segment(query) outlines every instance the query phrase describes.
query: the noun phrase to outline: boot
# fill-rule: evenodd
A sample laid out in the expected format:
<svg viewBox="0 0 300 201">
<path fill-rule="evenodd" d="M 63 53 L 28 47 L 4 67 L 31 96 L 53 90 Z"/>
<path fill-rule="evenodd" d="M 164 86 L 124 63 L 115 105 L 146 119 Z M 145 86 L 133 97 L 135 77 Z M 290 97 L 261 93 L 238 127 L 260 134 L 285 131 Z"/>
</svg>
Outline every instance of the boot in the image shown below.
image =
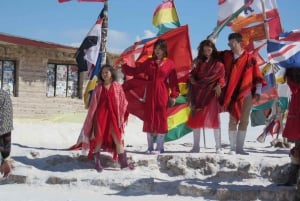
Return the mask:
<svg viewBox="0 0 300 201">
<path fill-rule="evenodd" d="M 132 170 L 133 168 L 134 170 L 134 165 L 130 163 L 131 164 L 128 164 L 127 157 L 127 155 L 125 151 L 122 153 L 118 154 L 118 161 L 120 165 L 120 168 L 123 169 L 128 167 L 128 168 Z"/>
<path fill-rule="evenodd" d="M 238 131 L 237 136 L 236 151 L 237 154 L 245 155 L 249 155 L 249 153 L 245 152 L 244 149 L 243 150 L 246 135 L 246 131 Z"/>
<path fill-rule="evenodd" d="M 147 133 L 147 138 L 148 148 L 146 152 L 147 153 L 149 154 L 153 152 L 154 148 L 153 147 L 153 135 L 149 133 Z"/>
<path fill-rule="evenodd" d="M 216 146 L 216 153 L 219 154 L 223 154 L 223 151 L 221 145 L 221 134 L 220 129 L 214 129 L 213 132 L 214 130 L 214 135 Z"/>
<path fill-rule="evenodd" d="M 95 168 L 98 172 L 102 172 L 103 171 L 103 167 L 102 167 L 100 159 L 101 157 L 100 152 L 96 152 L 98 153 L 94 153 L 93 156 L 95 164 Z"/>
<path fill-rule="evenodd" d="M 200 129 L 194 129 L 193 132 L 193 147 L 190 152 L 193 153 L 199 153 L 200 151 Z"/>
<path fill-rule="evenodd" d="M 230 150 L 231 151 L 227 154 L 233 155 L 236 154 L 236 150 L 237 136 L 237 131 L 230 130 L 229 133 Z"/>
<path fill-rule="evenodd" d="M 165 134 L 158 134 L 156 138 L 157 146 L 155 151 L 156 151 L 155 153 L 157 154 L 164 153 L 164 142 Z"/>
</svg>

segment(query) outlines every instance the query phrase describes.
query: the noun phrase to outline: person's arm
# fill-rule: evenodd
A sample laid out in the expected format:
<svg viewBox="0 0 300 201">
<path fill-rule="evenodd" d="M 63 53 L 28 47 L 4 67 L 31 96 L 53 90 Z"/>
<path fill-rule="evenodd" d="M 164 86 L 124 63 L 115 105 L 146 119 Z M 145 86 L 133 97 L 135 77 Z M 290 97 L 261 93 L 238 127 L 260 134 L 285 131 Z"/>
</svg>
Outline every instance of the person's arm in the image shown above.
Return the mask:
<svg viewBox="0 0 300 201">
<path fill-rule="evenodd" d="M 139 65 L 140 66 L 133 67 L 126 65 L 128 64 L 123 64 L 122 67 L 122 72 L 123 74 L 131 76 L 139 74 L 145 72 L 146 68 L 148 67 L 149 63 L 150 62 L 146 61 L 145 62 Z"/>
<path fill-rule="evenodd" d="M 175 69 L 172 69 L 169 76 L 169 86 L 171 93 L 170 92 L 171 101 L 170 106 L 171 106 L 175 105 L 176 99 L 179 95 L 180 92 L 178 84 L 177 74 Z"/>
</svg>

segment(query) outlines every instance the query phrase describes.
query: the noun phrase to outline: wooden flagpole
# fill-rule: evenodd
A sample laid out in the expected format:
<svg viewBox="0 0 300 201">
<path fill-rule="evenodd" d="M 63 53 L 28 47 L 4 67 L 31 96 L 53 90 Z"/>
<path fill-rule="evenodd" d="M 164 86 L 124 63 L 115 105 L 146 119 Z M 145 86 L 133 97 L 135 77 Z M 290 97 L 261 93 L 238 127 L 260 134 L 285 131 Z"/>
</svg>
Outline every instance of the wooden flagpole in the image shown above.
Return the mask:
<svg viewBox="0 0 300 201">
<path fill-rule="evenodd" d="M 108 24 L 108 0 L 105 0 L 104 3 L 104 18 L 102 23 L 101 32 L 101 37 L 100 50 L 102 57 L 101 62 L 101 66 L 107 63 L 107 51 L 106 46 L 107 42 Z"/>
</svg>

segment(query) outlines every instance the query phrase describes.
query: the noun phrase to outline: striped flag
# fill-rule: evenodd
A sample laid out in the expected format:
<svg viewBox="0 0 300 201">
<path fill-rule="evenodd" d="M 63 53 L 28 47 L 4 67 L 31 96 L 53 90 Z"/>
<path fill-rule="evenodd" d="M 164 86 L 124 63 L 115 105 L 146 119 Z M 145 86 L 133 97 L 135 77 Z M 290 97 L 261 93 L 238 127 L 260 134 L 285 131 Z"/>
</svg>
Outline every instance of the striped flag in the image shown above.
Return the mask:
<svg viewBox="0 0 300 201">
<path fill-rule="evenodd" d="M 261 71 L 267 84 L 263 88 L 262 86 L 262 91 L 260 99 L 257 103 L 253 104 L 254 107 L 258 106 L 275 99 L 278 98 L 278 93 L 276 87 L 276 81 L 274 71 L 274 65 L 267 63 L 267 64 L 262 67 L 261 66 Z"/>
<path fill-rule="evenodd" d="M 289 32 L 281 33 L 278 40 L 270 40 L 267 42 L 267 46 L 268 58 L 269 59 L 271 63 L 275 63 L 284 68 L 295 67 L 299 67 L 300 69 L 300 29 L 298 29 Z"/>
<path fill-rule="evenodd" d="M 105 6 L 101 11 L 94 25 L 90 30 L 87 35 L 78 49 L 76 53 L 76 59 L 78 66 L 79 72 L 85 71 L 89 71 L 88 72 L 89 79 L 85 88 L 84 95 L 84 101 L 86 110 L 89 106 L 90 100 L 94 89 L 97 83 L 98 79 L 98 73 L 100 69 L 101 65 L 101 63 L 102 55 L 100 51 L 101 35 L 102 24 L 103 20 L 106 15 L 105 11 L 106 13 Z"/>
<path fill-rule="evenodd" d="M 152 24 L 159 29 L 157 35 L 160 35 L 172 29 L 179 27 L 180 25 L 179 19 L 177 13 L 174 2 L 173 0 L 164 0 L 155 10 L 153 16 Z"/>
</svg>

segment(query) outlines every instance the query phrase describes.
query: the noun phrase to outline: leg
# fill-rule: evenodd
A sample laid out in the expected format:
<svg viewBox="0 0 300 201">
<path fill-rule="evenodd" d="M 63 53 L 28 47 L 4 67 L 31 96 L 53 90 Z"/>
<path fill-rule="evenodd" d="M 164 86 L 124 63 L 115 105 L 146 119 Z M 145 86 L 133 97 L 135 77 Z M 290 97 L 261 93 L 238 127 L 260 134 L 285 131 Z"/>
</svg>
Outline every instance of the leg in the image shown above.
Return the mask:
<svg viewBox="0 0 300 201">
<path fill-rule="evenodd" d="M 249 121 L 250 112 L 252 104 L 252 97 L 250 96 L 246 96 L 243 103 L 241 117 L 240 122 L 238 126 L 237 139 L 237 144 L 236 151 L 238 154 L 247 155 L 249 154 L 243 150 L 246 136 L 246 133 Z"/>
<path fill-rule="evenodd" d="M 228 136 L 229 134 L 230 149 L 229 154 L 232 155 L 236 153 L 237 134 L 237 120 L 233 117 L 230 115 L 229 120 L 229 127 Z"/>
<path fill-rule="evenodd" d="M 214 130 L 214 135 L 216 146 L 216 153 L 219 154 L 223 154 L 223 153 L 221 145 L 221 130 L 219 129 L 214 129 L 213 132 Z"/>
<path fill-rule="evenodd" d="M 163 153 L 164 151 L 164 142 L 165 134 L 157 134 L 157 138 L 156 141 L 157 139 L 157 144 L 156 151 L 159 153 Z"/>
<path fill-rule="evenodd" d="M 153 135 L 151 133 L 147 133 L 147 138 L 148 148 L 146 152 L 149 153 L 150 153 L 154 150 L 153 145 Z"/>
<path fill-rule="evenodd" d="M 124 150 L 124 146 L 121 140 L 118 140 L 116 135 L 115 132 L 110 132 L 112 133 L 112 137 L 115 145 L 116 145 L 116 149 L 118 154 L 118 161 L 120 165 L 120 168 L 123 169 L 129 167 L 130 169 L 134 169 L 134 165 L 132 164 L 128 164 L 126 151 Z"/>
<path fill-rule="evenodd" d="M 189 152 L 196 153 L 200 152 L 200 128 L 196 129 L 193 129 L 193 147 L 191 151 Z"/>
</svg>

